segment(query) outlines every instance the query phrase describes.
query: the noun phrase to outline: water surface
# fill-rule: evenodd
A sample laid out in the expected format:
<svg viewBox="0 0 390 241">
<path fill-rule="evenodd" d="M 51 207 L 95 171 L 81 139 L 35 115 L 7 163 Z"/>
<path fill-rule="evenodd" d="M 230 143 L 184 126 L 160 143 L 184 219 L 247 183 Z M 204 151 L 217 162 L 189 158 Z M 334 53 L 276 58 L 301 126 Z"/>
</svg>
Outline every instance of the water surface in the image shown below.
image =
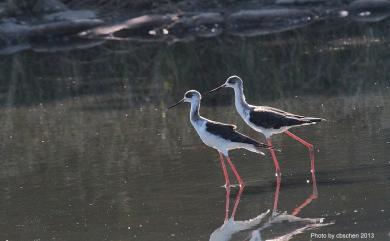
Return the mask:
<svg viewBox="0 0 390 241">
<path fill-rule="evenodd" d="M 27 52 L 1 57 L 0 98 L 1 150 L 0 187 L 3 194 L 0 200 L 0 240 L 208 240 L 212 232 L 223 224 L 225 199 L 224 181 L 216 151 L 203 145 L 188 121 L 189 106 L 182 105 L 170 111 L 165 108 L 181 97 L 187 89 L 197 89 L 203 92 L 223 82 L 228 75 L 237 74 L 244 78 L 247 98 L 250 103 L 274 106 L 294 113 L 325 118 L 327 122 L 295 129 L 291 131 L 315 145 L 317 177 L 319 197 L 303 209 L 299 217 L 324 218 L 325 222 L 335 224 L 294 235 L 293 240 L 308 240 L 311 233 L 374 233 L 374 240 L 385 240 L 389 238 L 390 226 L 389 202 L 390 132 L 389 46 L 381 29 L 368 27 L 347 33 L 342 33 L 325 40 L 311 32 L 252 39 L 229 38 L 172 44 L 154 43 L 112 42 L 97 48 L 50 54 Z M 235 220 L 248 220 L 272 208 L 275 182 L 273 162 L 269 154 L 264 157 L 243 150 L 230 152 L 232 159 L 247 184 Z M 309 155 L 304 147 L 286 135 L 278 135 L 273 138 L 275 146 L 282 150 L 278 155 L 283 173 L 279 209 L 289 213 L 311 194 Z M 263 138 L 244 124 L 233 107 L 233 92 L 226 89 L 204 99 L 200 114 L 211 119 L 237 124 L 239 130 L 259 140 Z M 271 227 L 262 237 L 271 240 L 286 231 Z M 246 240 L 239 234 L 236 240 Z"/>
</svg>

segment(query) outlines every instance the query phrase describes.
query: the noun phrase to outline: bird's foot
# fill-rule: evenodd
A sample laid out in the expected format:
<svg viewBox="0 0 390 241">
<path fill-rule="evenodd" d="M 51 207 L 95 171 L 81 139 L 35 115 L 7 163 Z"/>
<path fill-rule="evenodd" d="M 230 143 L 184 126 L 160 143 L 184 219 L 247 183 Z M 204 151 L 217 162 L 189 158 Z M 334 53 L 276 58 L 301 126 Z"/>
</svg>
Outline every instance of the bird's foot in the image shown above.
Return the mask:
<svg viewBox="0 0 390 241">
<path fill-rule="evenodd" d="M 229 183 L 224 184 L 223 186 L 220 186 L 226 189 L 230 189 L 230 188 L 235 186 Z"/>
</svg>

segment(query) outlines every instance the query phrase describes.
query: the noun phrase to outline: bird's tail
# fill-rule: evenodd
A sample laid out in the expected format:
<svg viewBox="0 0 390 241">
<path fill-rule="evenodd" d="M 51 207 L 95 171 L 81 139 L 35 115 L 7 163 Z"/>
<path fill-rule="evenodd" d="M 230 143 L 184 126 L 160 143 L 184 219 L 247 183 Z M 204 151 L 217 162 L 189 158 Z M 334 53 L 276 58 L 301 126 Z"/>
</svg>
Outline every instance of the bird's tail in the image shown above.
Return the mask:
<svg viewBox="0 0 390 241">
<path fill-rule="evenodd" d="M 306 117 L 303 119 L 309 123 L 315 123 L 323 121 L 326 121 L 326 119 L 314 117 Z"/>
<path fill-rule="evenodd" d="M 262 142 L 258 143 L 255 145 L 254 146 L 256 150 L 256 152 L 261 153 L 259 154 L 265 155 L 263 151 L 265 149 L 272 150 L 270 149 L 280 151 L 278 150 L 273 146 L 268 145 L 264 143 L 260 143 Z"/>
<path fill-rule="evenodd" d="M 261 154 L 261 155 L 265 155 L 263 151 L 265 149 L 275 149 L 274 147 L 261 142 L 259 142 L 244 135 L 241 135 L 244 141 L 241 141 L 241 144 L 245 144 L 242 147 L 250 151 Z"/>
<path fill-rule="evenodd" d="M 264 143 L 261 143 L 261 142 L 256 145 L 257 148 L 270 149 L 276 149 L 272 146 Z"/>
</svg>

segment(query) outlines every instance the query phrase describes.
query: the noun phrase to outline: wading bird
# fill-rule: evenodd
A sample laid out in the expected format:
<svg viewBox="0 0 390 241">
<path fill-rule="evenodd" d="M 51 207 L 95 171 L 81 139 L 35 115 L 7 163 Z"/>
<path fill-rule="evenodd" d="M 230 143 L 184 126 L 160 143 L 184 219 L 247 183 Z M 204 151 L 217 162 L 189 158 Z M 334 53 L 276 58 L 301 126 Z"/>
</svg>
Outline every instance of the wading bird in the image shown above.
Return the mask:
<svg viewBox="0 0 390 241">
<path fill-rule="evenodd" d="M 260 133 L 264 134 L 268 145 L 272 147 L 271 136 L 275 134 L 284 133 L 296 140 L 308 148 L 311 162 L 311 170 L 313 189 L 313 193 L 309 199 L 309 201 L 306 201 L 306 206 L 313 199 L 317 198 L 318 194 L 316 183 L 315 170 L 315 162 L 313 145 L 290 132 L 289 129 L 293 127 L 314 124 L 322 121 L 325 119 L 313 117 L 306 117 L 286 112 L 272 107 L 264 106 L 255 106 L 247 103 L 243 92 L 243 82 L 241 78 L 237 76 L 232 76 L 227 79 L 225 83 L 218 87 L 208 92 L 207 94 L 225 87 L 234 89 L 235 97 L 235 106 L 237 111 L 242 118 L 251 128 Z M 270 148 L 270 152 L 274 162 L 277 181 L 277 188 L 275 193 L 274 212 L 277 208 L 277 204 L 281 179 L 281 171 L 274 149 Z"/>
<path fill-rule="evenodd" d="M 258 142 L 236 131 L 236 126 L 213 121 L 200 116 L 199 111 L 201 99 L 201 95 L 198 91 L 190 90 L 185 93 L 184 98 L 168 108 L 169 109 L 174 107 L 182 103 L 187 102 L 191 102 L 190 117 L 191 123 L 203 142 L 207 145 L 215 149 L 219 152 L 219 157 L 225 180 L 226 196 L 226 201 L 225 220 L 229 219 L 228 218 L 229 202 L 228 198 L 230 195 L 230 182 L 225 163 L 223 158 L 225 157 L 239 184 L 239 193 L 237 197 L 241 195 L 244 187 L 244 183 L 234 165 L 231 161 L 228 154 L 229 150 L 242 148 L 250 151 L 264 155 L 262 148 L 273 149 L 271 145 Z M 234 217 L 238 202 L 236 202 L 232 212 L 232 217 Z"/>
</svg>

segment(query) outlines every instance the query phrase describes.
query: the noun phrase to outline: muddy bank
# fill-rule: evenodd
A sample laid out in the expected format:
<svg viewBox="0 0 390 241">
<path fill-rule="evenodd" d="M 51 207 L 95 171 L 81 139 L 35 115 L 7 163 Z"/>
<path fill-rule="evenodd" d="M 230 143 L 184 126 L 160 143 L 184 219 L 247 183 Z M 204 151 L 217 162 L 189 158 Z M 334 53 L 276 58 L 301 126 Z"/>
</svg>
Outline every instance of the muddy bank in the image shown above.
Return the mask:
<svg viewBox="0 0 390 241">
<path fill-rule="evenodd" d="M 235 3 L 234 1 L 223 4 L 212 1 L 208 3 L 201 1 L 190 2 L 186 1 L 181 1 L 171 5 L 162 4 L 155 8 L 137 11 L 124 9 L 115 11 L 111 7 L 86 9 L 71 9 L 68 5 L 73 6 L 74 2 L 70 1 L 63 3 L 56 0 L 29 0 L 23 5 L 16 6 L 9 4 L 14 1 L 10 0 L 2 5 L 0 24 L 0 53 L 12 53 L 31 48 L 37 45 L 48 51 L 58 51 L 76 48 L 84 48 L 102 43 L 108 39 L 147 41 L 165 41 L 169 42 L 184 41 L 191 41 L 197 38 L 212 38 L 222 35 L 248 37 L 268 35 L 300 29 L 319 22 L 327 22 L 340 24 L 349 23 L 359 24 L 380 22 L 386 20 L 390 14 L 390 1 L 384 0 L 362 0 L 329 2 L 308 0 L 302 1 L 294 0 L 280 0 L 270 4 L 265 1 L 261 3 Z M 47 48 L 41 47 L 45 43 L 49 44 Z"/>
</svg>

